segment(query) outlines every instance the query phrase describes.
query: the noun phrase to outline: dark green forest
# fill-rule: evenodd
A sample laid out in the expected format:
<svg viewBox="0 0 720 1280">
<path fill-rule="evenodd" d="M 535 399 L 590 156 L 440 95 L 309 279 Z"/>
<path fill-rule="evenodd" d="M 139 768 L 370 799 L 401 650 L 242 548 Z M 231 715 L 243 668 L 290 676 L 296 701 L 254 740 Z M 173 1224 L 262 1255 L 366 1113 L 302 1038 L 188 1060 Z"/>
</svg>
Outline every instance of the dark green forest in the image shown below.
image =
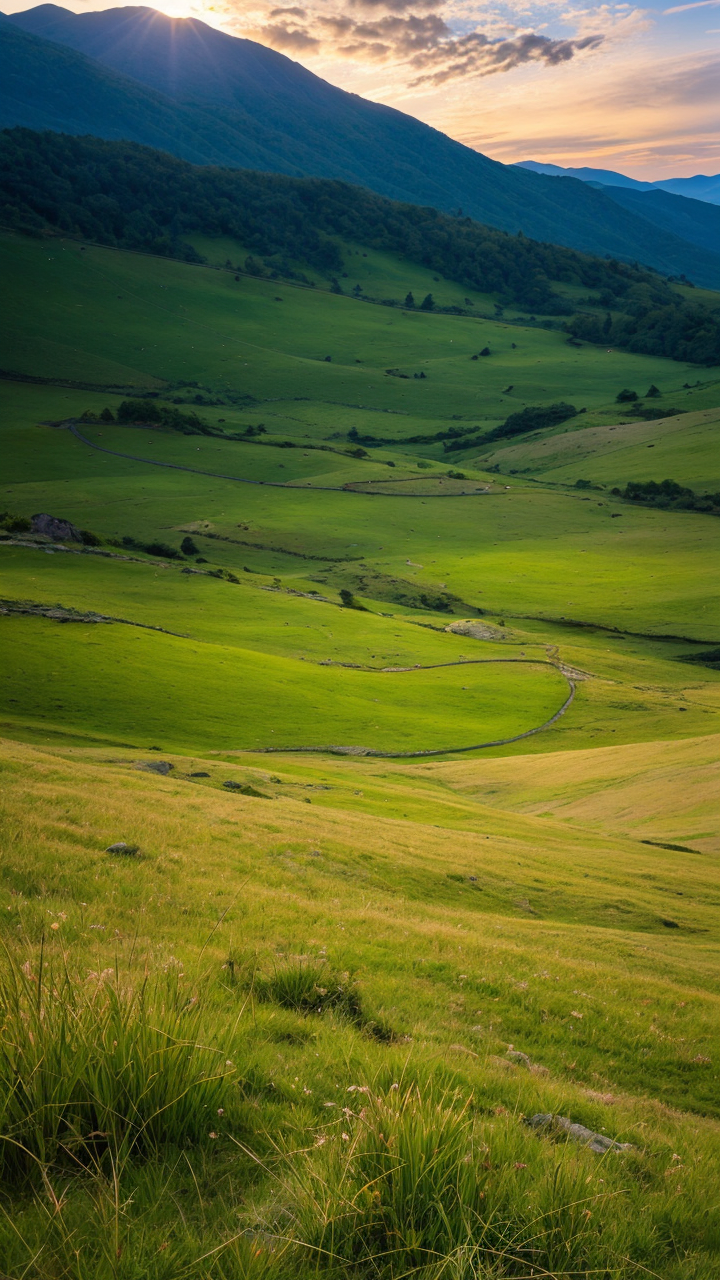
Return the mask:
<svg viewBox="0 0 720 1280">
<path fill-rule="evenodd" d="M 32 233 L 61 233 L 113 246 L 194 261 L 202 260 L 184 238 L 193 231 L 235 237 L 249 250 L 248 270 L 293 277 L 300 261 L 332 282 L 344 267 L 339 237 L 398 254 L 464 286 L 493 294 L 500 304 L 510 304 L 545 315 L 571 316 L 567 325 L 574 338 L 704 364 L 720 363 L 720 312 L 684 300 L 662 277 L 649 270 L 539 242 L 481 225 L 470 218 L 390 200 L 344 182 L 196 166 L 141 145 L 16 128 L 0 134 L 0 220 L 6 226 Z M 608 308 L 605 321 L 592 314 L 572 314 L 574 308 L 552 289 L 555 281 L 591 289 L 590 301 Z"/>
</svg>

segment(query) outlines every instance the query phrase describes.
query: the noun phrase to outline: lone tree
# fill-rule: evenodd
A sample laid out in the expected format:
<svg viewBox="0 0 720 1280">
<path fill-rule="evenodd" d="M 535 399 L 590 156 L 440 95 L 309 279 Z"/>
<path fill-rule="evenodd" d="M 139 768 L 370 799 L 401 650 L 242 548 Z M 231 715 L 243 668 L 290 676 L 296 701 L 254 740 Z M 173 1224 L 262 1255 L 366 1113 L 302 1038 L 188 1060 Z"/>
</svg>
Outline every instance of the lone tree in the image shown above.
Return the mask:
<svg viewBox="0 0 720 1280">
<path fill-rule="evenodd" d="M 420 309 L 424 311 L 432 311 L 434 307 L 434 302 L 432 294 L 428 293 L 420 305 Z"/>
<path fill-rule="evenodd" d="M 638 400 L 638 395 L 636 391 L 625 388 L 618 393 L 616 397 L 616 403 L 630 403 Z"/>
<path fill-rule="evenodd" d="M 645 394 L 645 398 L 656 398 L 661 397 L 662 394 L 655 384 L 652 384 L 648 390 Z"/>
<path fill-rule="evenodd" d="M 191 537 L 187 536 L 182 540 L 181 547 L 182 553 L 187 556 L 195 556 L 199 555 L 199 549 L 196 545 Z"/>
<path fill-rule="evenodd" d="M 405 299 L 404 305 L 408 308 L 415 308 L 415 303 L 413 295 L 411 291 L 409 291 Z"/>
<path fill-rule="evenodd" d="M 480 356 L 484 357 L 488 357 L 491 353 L 490 348 L 486 346 L 479 352 Z"/>
<path fill-rule="evenodd" d="M 368 611 L 354 596 L 352 592 L 346 588 L 342 588 L 339 593 L 342 606 L 360 611 Z"/>
</svg>

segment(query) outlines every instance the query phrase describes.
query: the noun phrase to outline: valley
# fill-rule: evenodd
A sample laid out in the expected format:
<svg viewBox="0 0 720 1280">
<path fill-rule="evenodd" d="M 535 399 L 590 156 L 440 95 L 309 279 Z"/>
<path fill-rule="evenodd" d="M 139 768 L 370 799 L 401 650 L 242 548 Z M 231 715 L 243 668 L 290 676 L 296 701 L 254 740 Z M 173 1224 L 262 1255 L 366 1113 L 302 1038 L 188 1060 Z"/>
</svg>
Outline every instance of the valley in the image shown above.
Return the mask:
<svg viewBox="0 0 720 1280">
<path fill-rule="evenodd" d="M 718 1264 L 718 757 L 720 702 L 717 514 L 634 503 L 613 490 L 668 477 L 702 495 L 719 490 L 720 366 L 572 339 L 563 317 L 529 309 L 401 255 L 336 234 L 344 271 L 324 273 L 298 258 L 273 275 L 256 246 L 200 230 L 185 237 L 204 263 L 122 248 L 46 228 L 32 235 L 3 230 L 2 400 L 0 764 L 3 780 L 1 1265 L 10 1280 L 310 1280 L 497 1280 L 523 1277 L 712 1280 Z M 486 441 L 513 413 L 570 405 L 562 422 Z M 579 284 L 551 280 L 558 294 L 604 318 Z M 573 1140 L 552 1116 L 585 1125 L 608 1149 Z M 69 522 L 73 533 L 52 537 L 32 525 L 38 512 Z"/>
</svg>

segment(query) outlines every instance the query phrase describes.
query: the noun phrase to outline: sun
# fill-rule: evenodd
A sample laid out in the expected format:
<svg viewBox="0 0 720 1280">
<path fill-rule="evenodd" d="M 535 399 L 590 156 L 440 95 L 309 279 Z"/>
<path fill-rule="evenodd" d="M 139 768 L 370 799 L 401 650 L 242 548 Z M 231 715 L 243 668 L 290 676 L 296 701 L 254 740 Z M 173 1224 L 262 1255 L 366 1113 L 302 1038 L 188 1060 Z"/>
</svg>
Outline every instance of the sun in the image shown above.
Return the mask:
<svg viewBox="0 0 720 1280">
<path fill-rule="evenodd" d="M 161 13 L 171 18 L 180 19 L 196 18 L 217 29 L 222 29 L 222 24 L 225 13 L 224 6 L 218 6 L 199 0 L 162 0 L 162 3 L 155 3 L 151 6 Z"/>
</svg>

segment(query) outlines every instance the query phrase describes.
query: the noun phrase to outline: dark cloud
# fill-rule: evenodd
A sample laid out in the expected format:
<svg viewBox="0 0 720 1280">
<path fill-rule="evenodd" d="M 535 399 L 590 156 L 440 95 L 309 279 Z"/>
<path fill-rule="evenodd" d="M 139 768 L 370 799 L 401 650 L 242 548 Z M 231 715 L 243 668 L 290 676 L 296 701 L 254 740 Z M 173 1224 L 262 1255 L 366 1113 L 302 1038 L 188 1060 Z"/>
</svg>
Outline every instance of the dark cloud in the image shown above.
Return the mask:
<svg viewBox="0 0 720 1280">
<path fill-rule="evenodd" d="M 347 0 L 351 8 L 358 9 L 376 10 L 381 9 L 395 13 L 402 13 L 409 9 L 434 9 L 440 7 L 444 0 Z"/>
<path fill-rule="evenodd" d="M 411 82 L 414 87 L 423 84 L 440 85 L 450 80 L 474 75 L 483 76 L 509 71 L 525 63 L 540 62 L 552 66 L 569 61 L 581 50 L 597 48 L 605 39 L 602 34 L 587 36 L 577 40 L 557 40 L 531 33 L 500 40 L 492 40 L 479 31 L 463 37 L 440 41 L 438 45 L 417 53 L 411 60 L 411 67 L 423 72 Z"/>
<path fill-rule="evenodd" d="M 552 66 L 569 61 L 580 51 L 598 47 L 605 38 L 600 34 L 575 39 L 557 40 L 531 33 L 502 38 L 493 38 L 479 31 L 456 37 L 442 17 L 435 13 L 405 13 L 409 5 L 434 8 L 442 0 L 348 0 L 355 10 L 382 7 L 386 12 L 375 18 L 359 19 L 346 13 L 325 15 L 298 8 L 275 8 L 269 16 L 277 20 L 262 28 L 258 34 L 262 41 L 284 51 L 322 53 L 369 61 L 394 61 L 406 64 L 414 77 L 410 82 L 413 87 L 427 84 L 436 86 L 461 78 L 484 76 L 509 71 L 523 64 L 537 61 Z"/>
</svg>

